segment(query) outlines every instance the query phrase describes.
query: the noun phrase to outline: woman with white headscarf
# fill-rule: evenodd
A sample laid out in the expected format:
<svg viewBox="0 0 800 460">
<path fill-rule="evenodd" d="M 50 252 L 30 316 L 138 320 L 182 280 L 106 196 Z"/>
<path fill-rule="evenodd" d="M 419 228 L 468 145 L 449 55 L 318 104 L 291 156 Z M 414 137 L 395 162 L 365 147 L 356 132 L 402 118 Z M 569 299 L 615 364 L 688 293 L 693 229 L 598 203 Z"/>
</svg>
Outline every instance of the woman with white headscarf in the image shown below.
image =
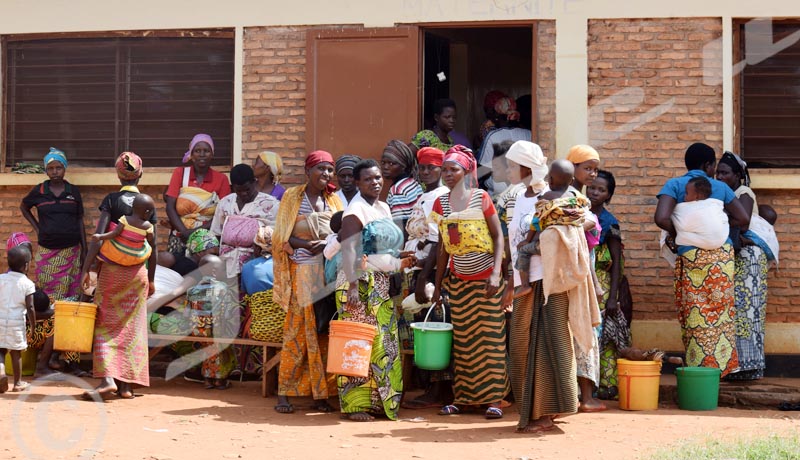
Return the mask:
<svg viewBox="0 0 800 460">
<path fill-rule="evenodd" d="M 520 419 L 517 432 L 530 433 L 549 431 L 554 428 L 553 420 L 554 416 L 578 412 L 578 403 L 575 361 L 568 317 L 569 302 L 566 293 L 552 293 L 545 302 L 542 284 L 543 268 L 540 256 L 531 256 L 529 279 L 521 281 L 518 270 L 514 271 L 514 284 L 531 283 L 533 289 L 531 293 L 515 299 L 510 331 L 513 338 L 510 349 L 510 372 L 513 391 L 519 406 Z M 522 179 L 527 185 L 526 191 L 518 196 L 513 217 L 509 229 L 509 240 L 513 259 L 516 259 L 516 247 L 525 237 L 530 226 L 530 218 L 540 195 L 549 188 L 544 180 L 548 172 L 547 159 L 538 145 L 528 141 L 516 141 L 505 155 L 510 169 L 517 168 Z"/>
</svg>

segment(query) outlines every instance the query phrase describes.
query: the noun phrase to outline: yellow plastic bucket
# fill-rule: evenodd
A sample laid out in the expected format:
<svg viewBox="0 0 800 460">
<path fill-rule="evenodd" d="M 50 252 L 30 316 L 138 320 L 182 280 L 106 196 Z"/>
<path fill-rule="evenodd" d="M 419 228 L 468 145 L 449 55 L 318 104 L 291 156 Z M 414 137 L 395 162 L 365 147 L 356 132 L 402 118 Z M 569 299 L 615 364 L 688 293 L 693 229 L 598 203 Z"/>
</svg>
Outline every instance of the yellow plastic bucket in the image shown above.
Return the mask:
<svg viewBox="0 0 800 460">
<path fill-rule="evenodd" d="M 54 308 L 54 349 L 62 351 L 71 351 L 87 353 L 92 351 L 95 318 L 97 308 L 95 304 L 82 302 L 56 301 Z"/>
<path fill-rule="evenodd" d="M 624 359 L 617 359 L 619 399 L 619 408 L 625 410 L 657 410 L 658 402 L 662 361 L 632 361 Z"/>
<path fill-rule="evenodd" d="M 369 373 L 370 361 L 372 347 L 377 331 L 375 326 L 350 321 L 332 320 L 330 324 L 327 367 L 327 373 L 356 377 L 367 377 Z"/>
<path fill-rule="evenodd" d="M 37 361 L 37 355 L 36 350 L 29 348 L 21 352 L 22 376 L 32 376 L 35 372 Z M 14 375 L 10 351 L 7 351 L 5 361 L 5 369 L 7 375 Z"/>
</svg>

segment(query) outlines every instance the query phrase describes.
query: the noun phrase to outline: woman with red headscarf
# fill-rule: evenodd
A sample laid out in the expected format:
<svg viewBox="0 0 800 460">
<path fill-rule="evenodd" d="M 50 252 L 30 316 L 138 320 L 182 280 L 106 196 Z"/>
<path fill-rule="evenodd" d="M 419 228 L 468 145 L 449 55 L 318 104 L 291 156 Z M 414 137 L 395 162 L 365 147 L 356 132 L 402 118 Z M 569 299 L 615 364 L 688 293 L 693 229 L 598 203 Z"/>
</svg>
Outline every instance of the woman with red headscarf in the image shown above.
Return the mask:
<svg viewBox="0 0 800 460">
<path fill-rule="evenodd" d="M 503 413 L 499 406 L 509 387 L 506 369 L 506 344 L 505 317 L 501 303 L 504 242 L 499 218 L 488 193 L 477 188 L 476 161 L 470 150 L 458 144 L 446 152 L 442 168 L 442 180 L 451 191 L 439 197 L 434 204 L 431 219 L 438 224 L 440 236 L 434 297 L 438 303 L 442 291 L 447 291 L 454 333 L 453 342 L 454 378 L 454 403 L 443 408 L 440 413 L 445 416 L 458 413 L 461 406 L 489 405 L 485 414 L 488 419 L 501 418 Z M 449 267 L 449 276 L 444 276 Z"/>
<path fill-rule="evenodd" d="M 323 358 L 327 338 L 323 341 L 318 337 L 313 302 L 323 297 L 325 285 L 323 252 L 326 237 L 330 234 L 330 219 L 332 214 L 343 209 L 341 201 L 335 193 L 336 188 L 332 180 L 334 173 L 334 160 L 330 152 L 316 151 L 309 154 L 305 162 L 305 171 L 308 179 L 306 184 L 288 189 L 284 194 L 279 207 L 273 238 L 274 278 L 274 302 L 288 309 L 284 325 L 283 347 L 280 356 L 278 400 L 275 410 L 280 413 L 291 413 L 295 410 L 287 398 L 301 396 L 312 396 L 315 402 L 313 408 L 328 413 L 334 409 L 326 402 L 330 394 Z"/>
</svg>

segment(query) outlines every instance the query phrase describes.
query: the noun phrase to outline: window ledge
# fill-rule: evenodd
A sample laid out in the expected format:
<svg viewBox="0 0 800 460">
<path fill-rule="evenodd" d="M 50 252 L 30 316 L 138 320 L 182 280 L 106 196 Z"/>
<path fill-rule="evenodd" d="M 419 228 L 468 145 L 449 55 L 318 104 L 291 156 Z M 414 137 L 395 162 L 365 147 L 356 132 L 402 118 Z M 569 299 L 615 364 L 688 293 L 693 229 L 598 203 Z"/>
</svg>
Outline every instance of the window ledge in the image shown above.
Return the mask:
<svg viewBox="0 0 800 460">
<path fill-rule="evenodd" d="M 77 167 L 68 169 L 66 175 L 66 180 L 78 186 L 119 186 L 120 183 L 115 170 L 111 168 L 83 168 Z M 0 173 L 0 186 L 34 186 L 47 179 L 46 174 L 32 174 Z M 168 186 L 173 168 L 146 168 L 138 185 L 147 186 Z M 215 168 L 213 169 L 224 172 L 230 168 Z"/>
<path fill-rule="evenodd" d="M 751 182 L 750 188 L 763 190 L 776 189 L 792 189 L 796 190 L 800 189 L 800 169 L 758 169 L 750 171 Z"/>
</svg>

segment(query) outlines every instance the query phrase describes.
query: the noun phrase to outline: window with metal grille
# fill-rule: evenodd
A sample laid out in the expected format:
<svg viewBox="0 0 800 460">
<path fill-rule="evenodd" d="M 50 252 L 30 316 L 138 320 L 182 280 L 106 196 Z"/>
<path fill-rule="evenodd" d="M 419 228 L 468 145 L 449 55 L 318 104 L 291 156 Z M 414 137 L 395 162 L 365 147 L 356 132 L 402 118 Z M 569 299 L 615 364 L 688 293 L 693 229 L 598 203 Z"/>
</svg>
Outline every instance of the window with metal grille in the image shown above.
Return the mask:
<svg viewBox="0 0 800 460">
<path fill-rule="evenodd" d="M 757 20 L 768 21 L 754 26 L 746 20 L 737 20 L 734 24 L 734 63 L 747 63 L 739 73 L 735 75 L 734 94 L 736 133 L 735 143 L 750 167 L 799 167 L 800 161 L 800 20 Z"/>
<path fill-rule="evenodd" d="M 39 162 L 51 146 L 66 151 L 71 166 L 109 167 L 121 151 L 132 151 L 140 155 L 148 167 L 166 167 L 178 165 L 194 133 L 208 133 L 214 138 L 216 150 L 213 164 L 231 165 L 234 80 L 234 40 L 232 31 L 216 31 L 209 37 L 193 30 L 189 36 L 149 36 L 145 32 L 136 37 L 69 38 L 22 40 L 7 38 L 5 84 L 6 122 L 5 162 L 9 167 L 18 162 Z"/>
</svg>

